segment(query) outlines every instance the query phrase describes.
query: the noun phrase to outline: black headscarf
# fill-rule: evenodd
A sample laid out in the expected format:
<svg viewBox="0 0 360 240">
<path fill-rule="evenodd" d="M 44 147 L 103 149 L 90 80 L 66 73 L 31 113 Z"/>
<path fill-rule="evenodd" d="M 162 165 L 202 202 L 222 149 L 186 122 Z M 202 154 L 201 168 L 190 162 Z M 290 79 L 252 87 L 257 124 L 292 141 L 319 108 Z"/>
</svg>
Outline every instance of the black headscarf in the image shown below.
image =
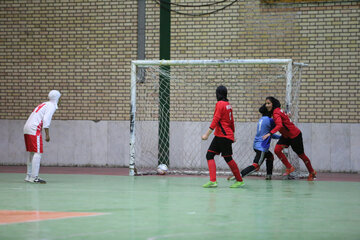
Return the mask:
<svg viewBox="0 0 360 240">
<path fill-rule="evenodd" d="M 227 88 L 225 86 L 221 85 L 217 87 L 216 91 L 216 95 L 217 101 L 228 101 L 227 96 Z"/>
<path fill-rule="evenodd" d="M 263 115 L 261 116 L 266 116 L 271 117 L 270 111 L 269 113 L 264 103 L 259 109 L 259 112 Z"/>
</svg>

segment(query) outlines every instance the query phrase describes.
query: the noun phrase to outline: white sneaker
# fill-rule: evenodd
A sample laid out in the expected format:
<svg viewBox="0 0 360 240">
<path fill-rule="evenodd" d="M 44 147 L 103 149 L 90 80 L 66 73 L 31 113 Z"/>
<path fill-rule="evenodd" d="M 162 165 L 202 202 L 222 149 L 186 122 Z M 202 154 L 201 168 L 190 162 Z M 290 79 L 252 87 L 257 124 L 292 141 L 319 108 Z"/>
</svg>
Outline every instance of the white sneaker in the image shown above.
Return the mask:
<svg viewBox="0 0 360 240">
<path fill-rule="evenodd" d="M 34 177 L 29 177 L 29 178 L 28 182 L 33 183 L 47 184 L 46 183 L 46 181 L 38 177 L 32 178 Z"/>
<path fill-rule="evenodd" d="M 32 182 L 31 179 L 32 178 L 28 175 L 27 174 L 24 180 L 26 182 Z"/>
</svg>

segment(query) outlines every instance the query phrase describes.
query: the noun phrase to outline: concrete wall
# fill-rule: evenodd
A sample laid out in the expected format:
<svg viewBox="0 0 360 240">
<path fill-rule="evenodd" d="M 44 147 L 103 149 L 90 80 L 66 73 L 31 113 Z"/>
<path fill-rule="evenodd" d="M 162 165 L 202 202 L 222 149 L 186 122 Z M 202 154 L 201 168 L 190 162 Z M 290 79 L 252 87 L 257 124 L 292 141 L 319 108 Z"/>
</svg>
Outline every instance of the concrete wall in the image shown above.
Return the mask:
<svg viewBox="0 0 360 240">
<path fill-rule="evenodd" d="M 88 121 L 77 121 L 73 120 L 65 121 L 54 120 L 50 129 L 50 133 L 51 141 L 48 143 L 44 141 L 44 153 L 41 165 L 45 166 L 128 166 L 129 158 L 129 121 L 102 121 L 98 122 Z M 306 153 L 312 161 L 314 168 L 318 171 L 343 172 L 360 172 L 360 124 L 314 123 L 303 123 L 298 126 L 302 130 Z M 0 142 L 0 165 L 24 165 L 26 162 L 27 154 L 25 150 L 22 130 L 25 121 L 21 120 L 0 120 L 0 131 L 2 134 L 2 138 Z M 177 123 L 172 124 L 173 132 L 178 132 L 178 134 L 171 134 L 171 140 L 178 141 L 176 145 L 180 147 L 185 144 L 184 139 L 186 134 L 181 135 L 181 129 Z M 208 124 L 204 123 L 183 123 L 188 129 L 194 129 L 193 134 L 199 133 L 199 139 L 201 134 L 206 131 Z M 211 142 L 203 142 L 199 147 L 199 158 L 204 158 L 207 146 Z M 235 144 L 246 144 L 247 140 L 237 136 L 238 140 Z M 237 124 L 237 132 L 248 127 L 243 124 Z M 304 169 L 304 164 L 300 163 L 301 168 Z"/>
<path fill-rule="evenodd" d="M 42 165 L 53 166 L 127 166 L 129 161 L 129 121 L 102 121 L 98 122 L 88 121 L 76 121 L 72 120 L 66 121 L 59 121 L 53 120 L 50 130 L 50 141 L 49 143 L 44 140 L 44 151 Z M 23 128 L 25 121 L 19 120 L 0 120 L 0 130 L 3 134 L 3 138 L 0 142 L 0 164 L 13 165 L 21 165 L 26 163 L 27 155 L 25 149 L 23 133 Z"/>
</svg>

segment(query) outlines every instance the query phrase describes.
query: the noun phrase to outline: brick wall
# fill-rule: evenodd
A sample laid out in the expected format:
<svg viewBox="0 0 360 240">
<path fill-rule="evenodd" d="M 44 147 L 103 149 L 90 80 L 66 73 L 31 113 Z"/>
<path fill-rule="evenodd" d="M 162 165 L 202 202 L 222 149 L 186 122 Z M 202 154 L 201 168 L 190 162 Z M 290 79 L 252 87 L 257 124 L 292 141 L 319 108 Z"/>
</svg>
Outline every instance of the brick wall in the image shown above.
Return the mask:
<svg viewBox="0 0 360 240">
<path fill-rule="evenodd" d="M 171 55 L 172 59 L 247 58 L 291 58 L 298 62 L 309 63 L 309 67 L 305 68 L 302 77 L 302 88 L 300 96 L 300 122 L 360 123 L 360 115 L 356 104 L 360 99 L 360 21 L 360 1 L 337 1 L 290 4 L 266 4 L 259 1 L 248 0 L 239 2 L 223 11 L 208 16 L 198 17 L 190 17 L 172 13 L 172 24 Z M 147 58 L 158 58 L 158 31 L 147 30 Z M 158 13 L 156 4 L 152 1 L 148 6 L 149 10 L 147 14 L 147 28 L 158 29 Z M 172 9 L 186 13 L 195 13 L 184 8 L 173 6 Z M 186 0 L 181 3 L 186 4 Z"/>
<path fill-rule="evenodd" d="M 47 92 L 52 89 L 59 89 L 63 93 L 62 106 L 53 118 L 65 120 L 75 119 L 90 120 L 128 120 L 130 107 L 130 61 L 137 58 L 137 1 L 51 0 L 14 1 L 0 1 L 0 10 L 2 17 L 0 21 L 0 119 L 25 119 L 37 103 L 46 99 Z M 360 46 L 360 1 L 337 1 L 290 4 L 267 4 L 260 1 L 247 0 L 238 2 L 225 10 L 207 16 L 193 17 L 172 13 L 171 37 L 171 59 L 275 58 L 289 58 L 310 64 L 303 72 L 300 109 L 300 122 L 360 123 L 360 116 L 356 104 L 360 102 Z M 159 59 L 159 7 L 155 1 L 147 1 L 146 18 L 146 59 Z M 217 10 L 217 6 L 194 10 L 173 6 L 173 10 L 189 13 L 196 13 Z M 189 4 L 186 0 L 176 1 L 171 2 Z M 204 0 L 196 3 L 208 3 Z"/>
<path fill-rule="evenodd" d="M 47 93 L 52 89 L 59 89 L 63 94 L 61 106 L 54 116 L 55 119 L 110 120 L 127 119 L 129 114 L 130 61 L 136 58 L 137 26 L 137 6 L 136 1 L 80 0 L 17 0 L 13 1 L 0 1 L 1 20 L 0 49 L 0 119 L 25 119 L 37 104 L 47 99 Z"/>
</svg>

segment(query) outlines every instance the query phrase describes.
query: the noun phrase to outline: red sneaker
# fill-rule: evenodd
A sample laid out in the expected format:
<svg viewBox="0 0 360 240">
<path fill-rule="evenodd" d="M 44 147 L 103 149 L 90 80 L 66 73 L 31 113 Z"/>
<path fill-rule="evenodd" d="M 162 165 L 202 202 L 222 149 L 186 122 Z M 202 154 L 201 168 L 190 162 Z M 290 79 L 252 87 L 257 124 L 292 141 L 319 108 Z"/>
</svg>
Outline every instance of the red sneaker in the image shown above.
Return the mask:
<svg viewBox="0 0 360 240">
<path fill-rule="evenodd" d="M 295 171 L 295 169 L 292 165 L 291 167 L 286 169 L 284 174 L 283 175 L 283 176 L 287 176 L 291 173 Z"/>
<path fill-rule="evenodd" d="M 314 181 L 315 178 L 316 180 L 316 176 L 317 172 L 314 170 L 315 171 L 311 173 L 310 172 L 308 177 L 307 180 L 310 181 Z"/>
</svg>

